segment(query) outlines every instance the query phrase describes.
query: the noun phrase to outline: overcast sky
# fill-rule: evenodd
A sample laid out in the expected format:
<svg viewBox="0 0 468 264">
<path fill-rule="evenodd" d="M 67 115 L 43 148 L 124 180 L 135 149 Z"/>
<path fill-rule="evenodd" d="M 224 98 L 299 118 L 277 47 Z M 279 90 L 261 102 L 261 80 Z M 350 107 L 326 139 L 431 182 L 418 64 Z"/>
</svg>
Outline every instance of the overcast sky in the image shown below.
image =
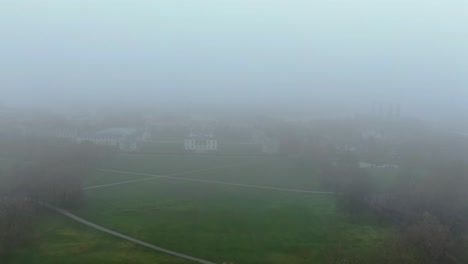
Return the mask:
<svg viewBox="0 0 468 264">
<path fill-rule="evenodd" d="M 109 103 L 210 103 L 240 105 L 262 104 L 279 106 L 342 105 L 369 105 L 376 101 L 401 103 L 408 109 L 441 109 L 445 112 L 467 111 L 468 99 L 468 0 L 462 0 L 224 0 L 81 0 L 77 1 L 51 0 L 0 0 L 0 76 L 1 102 L 8 104 L 66 105 L 75 102 L 86 104 Z"/>
</svg>

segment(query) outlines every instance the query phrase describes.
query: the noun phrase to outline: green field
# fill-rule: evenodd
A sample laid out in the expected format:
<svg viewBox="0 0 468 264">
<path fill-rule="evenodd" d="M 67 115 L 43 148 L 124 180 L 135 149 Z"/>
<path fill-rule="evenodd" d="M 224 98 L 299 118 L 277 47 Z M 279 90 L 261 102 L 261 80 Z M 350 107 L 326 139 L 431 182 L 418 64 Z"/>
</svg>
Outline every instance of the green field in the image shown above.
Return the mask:
<svg viewBox="0 0 468 264">
<path fill-rule="evenodd" d="M 218 263 L 228 262 L 237 263 L 324 263 L 325 254 L 338 245 L 345 251 L 361 255 L 371 253 L 381 239 L 390 233 L 389 229 L 378 225 L 372 217 L 364 217 L 350 221 L 347 216 L 337 210 L 334 196 L 271 190 L 189 181 L 181 179 L 158 178 L 150 180 L 86 190 L 87 204 L 83 209 L 73 212 L 79 216 L 108 228 L 150 243 L 183 253 Z M 176 177 L 293 189 L 322 190 L 313 173 L 304 170 L 293 161 L 278 157 L 239 157 L 199 155 L 155 155 L 127 154 L 114 157 L 103 164 L 102 168 L 158 175 L 164 175 L 183 172 Z M 37 246 L 18 252 L 10 263 L 190 263 L 184 260 L 146 249 L 97 232 L 60 216 L 48 213 L 41 218 L 39 232 L 45 233 L 38 238 Z M 97 171 L 86 177 L 84 187 L 141 179 L 149 176 Z"/>
<path fill-rule="evenodd" d="M 18 264 L 59 264 L 63 263 L 72 264 L 95 263 L 104 264 L 123 263 L 181 263 L 177 258 L 162 254 L 157 254 L 153 251 L 126 241 L 120 240 L 100 232 L 96 231 L 62 216 L 48 211 L 41 211 L 39 220 L 36 230 L 36 240 L 29 246 L 19 250 L 13 255 L 7 258 L 1 263 Z"/>
</svg>

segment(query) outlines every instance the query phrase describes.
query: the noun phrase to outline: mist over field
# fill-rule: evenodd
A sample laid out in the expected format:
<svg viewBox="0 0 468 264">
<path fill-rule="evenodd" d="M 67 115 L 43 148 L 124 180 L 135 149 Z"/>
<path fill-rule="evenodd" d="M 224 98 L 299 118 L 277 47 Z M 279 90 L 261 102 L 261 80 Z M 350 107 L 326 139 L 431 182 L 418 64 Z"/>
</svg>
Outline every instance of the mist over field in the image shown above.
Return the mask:
<svg viewBox="0 0 468 264">
<path fill-rule="evenodd" d="M 442 1 L 372 1 L 366 0 L 344 1 L 223 1 L 206 0 L 202 1 L 84 1 L 74 2 L 50 0 L 44 1 L 7 1 L 1 3 L 0 16 L 2 39 L 0 44 L 2 103 L 6 105 L 68 107 L 109 105 L 156 106 L 215 105 L 236 108 L 249 107 L 319 109 L 324 108 L 328 111 L 361 110 L 374 102 L 403 103 L 408 112 L 420 116 L 448 117 L 453 115 L 466 116 L 468 53 L 468 10 L 466 2 L 461 0 Z"/>
<path fill-rule="evenodd" d="M 228 0 L 114 1 L 2 0 L 0 4 L 0 263 L 14 264 L 29 263 L 169 263 L 376 264 L 468 264 L 468 2 L 464 0 L 339 0 L 317 1 L 295 0 Z"/>
</svg>

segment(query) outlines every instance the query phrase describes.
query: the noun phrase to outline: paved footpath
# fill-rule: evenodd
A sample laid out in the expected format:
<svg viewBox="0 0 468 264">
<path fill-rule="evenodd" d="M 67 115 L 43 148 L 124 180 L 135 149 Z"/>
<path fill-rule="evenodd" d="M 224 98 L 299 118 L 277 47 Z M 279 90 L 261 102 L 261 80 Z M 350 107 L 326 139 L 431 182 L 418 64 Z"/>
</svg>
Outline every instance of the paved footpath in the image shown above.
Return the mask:
<svg viewBox="0 0 468 264">
<path fill-rule="evenodd" d="M 39 202 L 39 204 L 49 209 L 57 212 L 73 220 L 81 223 L 95 229 L 106 233 L 111 235 L 146 247 L 154 250 L 168 254 L 185 259 L 195 262 L 205 264 L 214 264 L 216 263 L 206 260 L 205 260 L 174 251 L 157 246 L 153 245 L 131 237 L 125 235 L 111 230 L 98 225 L 83 219 L 63 209 L 55 207 L 49 204 L 43 202 Z"/>
<path fill-rule="evenodd" d="M 181 175 L 204 171 L 215 170 L 232 166 L 226 166 L 224 167 L 218 167 L 205 169 L 186 171 L 165 175 L 161 175 L 142 173 L 105 169 L 100 169 L 100 171 L 109 172 L 132 175 L 146 176 L 148 178 L 113 183 L 86 187 L 82 189 L 93 189 L 113 186 L 157 179 L 160 178 L 165 178 L 175 180 L 186 181 L 233 186 L 250 188 L 263 189 L 277 191 L 303 193 L 330 195 L 334 195 L 334 192 L 317 191 L 294 189 L 279 188 L 267 186 L 252 185 L 208 180 L 197 179 L 181 177 L 176 177 Z M 49 209 L 57 212 L 73 220 L 88 226 L 92 228 L 111 235 L 146 247 L 154 250 L 192 261 L 195 262 L 205 264 L 214 264 L 214 262 L 198 258 L 150 244 L 95 224 L 79 217 L 63 209 L 55 207 L 46 203 L 39 202 L 39 204 Z"/>
</svg>

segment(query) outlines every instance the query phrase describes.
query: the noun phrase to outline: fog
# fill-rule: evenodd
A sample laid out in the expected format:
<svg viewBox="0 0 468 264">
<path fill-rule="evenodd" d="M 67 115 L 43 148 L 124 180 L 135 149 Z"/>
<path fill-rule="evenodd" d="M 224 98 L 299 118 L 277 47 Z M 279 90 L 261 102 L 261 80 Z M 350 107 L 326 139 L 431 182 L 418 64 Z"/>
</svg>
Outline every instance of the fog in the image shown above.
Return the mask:
<svg viewBox="0 0 468 264">
<path fill-rule="evenodd" d="M 401 104 L 406 114 L 422 117 L 441 117 L 466 116 L 468 95 L 468 3 L 463 0 L 440 1 L 436 0 L 354 0 L 312 1 L 288 0 L 268 1 L 264 0 L 136 1 L 29 1 L 5 0 L 0 3 L 0 70 L 1 104 L 10 106 L 81 107 L 95 107 L 101 105 L 135 105 L 180 107 L 189 105 L 198 106 L 212 105 L 235 108 L 258 107 L 269 109 L 308 109 L 324 111 L 361 111 L 376 102 Z"/>
<path fill-rule="evenodd" d="M 0 264 L 100 263 L 305 264 L 455 264 L 468 263 L 468 44 L 468 0 L 100 0 L 0 0 Z"/>
</svg>

